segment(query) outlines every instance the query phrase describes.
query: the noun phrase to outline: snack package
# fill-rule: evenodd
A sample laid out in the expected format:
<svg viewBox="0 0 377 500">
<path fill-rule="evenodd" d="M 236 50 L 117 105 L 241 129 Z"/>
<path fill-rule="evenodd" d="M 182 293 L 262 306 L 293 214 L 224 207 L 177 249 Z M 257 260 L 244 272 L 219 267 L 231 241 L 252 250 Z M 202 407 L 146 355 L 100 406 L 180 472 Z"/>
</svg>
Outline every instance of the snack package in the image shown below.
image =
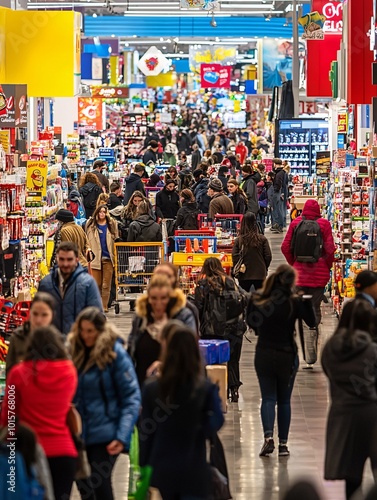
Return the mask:
<svg viewBox="0 0 377 500">
<path fill-rule="evenodd" d="M 352 202 L 361 202 L 361 193 L 360 191 L 356 191 L 352 193 Z"/>
</svg>

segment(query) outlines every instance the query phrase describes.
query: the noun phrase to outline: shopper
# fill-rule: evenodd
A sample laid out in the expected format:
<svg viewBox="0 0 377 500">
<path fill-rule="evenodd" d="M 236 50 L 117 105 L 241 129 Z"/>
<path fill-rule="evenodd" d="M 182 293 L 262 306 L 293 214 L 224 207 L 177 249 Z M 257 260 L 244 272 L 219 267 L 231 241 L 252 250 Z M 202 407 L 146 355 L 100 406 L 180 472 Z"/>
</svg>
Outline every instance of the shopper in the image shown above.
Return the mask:
<svg viewBox="0 0 377 500">
<path fill-rule="evenodd" d="M 164 182 L 162 181 L 160 177 L 157 173 L 153 173 L 149 178 L 148 182 L 146 183 L 146 187 L 154 187 L 152 188 L 158 187 L 162 187 L 164 186 Z"/>
<path fill-rule="evenodd" d="M 198 216 L 200 212 L 198 206 L 198 205 L 192 192 L 190 189 L 183 189 L 180 194 L 180 198 L 181 208 L 178 210 L 175 222 L 175 229 L 188 230 L 198 230 Z"/>
<path fill-rule="evenodd" d="M 211 257 L 206 259 L 202 268 L 201 276 L 195 290 L 195 303 L 199 312 L 201 338 L 228 340 L 230 343 L 230 359 L 228 363 L 228 391 L 232 402 L 238 402 L 239 395 L 238 391 L 241 386 L 239 364 L 242 347 L 243 334 L 246 329 L 242 315 L 233 317 L 228 321 L 219 321 L 218 318 L 222 318 L 224 311 L 218 310 L 218 303 L 217 298 L 221 295 L 225 293 L 233 294 L 239 302 L 242 300 L 242 295 L 233 280 L 223 270 L 220 260 L 214 257 Z M 234 306 L 226 303 L 226 309 Z"/>
<path fill-rule="evenodd" d="M 96 203 L 99 195 L 103 192 L 98 178 L 93 172 L 88 172 L 80 178 L 80 185 L 79 192 L 82 197 L 85 210 L 86 218 L 91 217 L 96 207 Z"/>
<path fill-rule="evenodd" d="M 177 162 L 177 158 L 178 150 L 175 144 L 174 143 L 170 143 L 166 145 L 163 156 L 163 161 L 168 164 L 172 166 L 175 166 Z"/>
<path fill-rule="evenodd" d="M 241 222 L 240 234 L 235 240 L 232 252 L 233 269 L 241 260 L 244 267 L 244 271 L 240 273 L 238 278 L 239 284 L 245 291 L 249 292 L 253 286 L 256 291 L 261 288 L 267 275 L 272 258 L 271 248 L 266 237 L 260 234 L 255 215 L 251 212 L 247 212 Z"/>
<path fill-rule="evenodd" d="M 196 332 L 196 324 L 194 315 L 186 306 L 186 298 L 183 292 L 179 289 L 174 289 L 167 277 L 158 274 L 152 277 L 147 288 L 147 293 L 138 298 L 136 305 L 136 316 L 133 321 L 132 328 L 128 341 L 128 351 L 134 361 L 136 372 L 140 386 L 142 386 L 146 378 L 147 372 L 151 365 L 159 359 L 161 344 L 161 333 L 163 328 L 167 323 L 169 319 L 177 319 L 191 329 L 193 334 Z"/>
<path fill-rule="evenodd" d="M 147 198 L 139 191 L 135 191 L 132 195 L 128 203 L 122 212 L 120 217 L 121 219 L 121 223 L 120 227 L 121 235 L 123 241 L 127 241 L 128 231 L 130 225 L 132 221 L 134 221 L 137 217 L 137 208 L 139 204 L 143 201 L 148 202 Z"/>
<path fill-rule="evenodd" d="M 193 148 L 193 151 L 191 157 L 191 168 L 193 172 L 201 162 L 202 155 L 200 150 L 198 144 L 194 144 L 192 150 Z"/>
<path fill-rule="evenodd" d="M 233 204 L 234 214 L 238 214 L 243 215 L 246 213 L 248 202 L 247 198 L 243 190 L 241 189 L 239 184 L 236 179 L 228 179 L 228 187 L 229 197 Z"/>
<path fill-rule="evenodd" d="M 123 197 L 122 188 L 119 182 L 113 182 L 110 186 L 110 194 L 108 202 L 108 206 L 109 210 L 112 210 L 118 206 L 123 206 Z"/>
<path fill-rule="evenodd" d="M 156 214 L 159 219 L 175 219 L 178 211 L 180 207 L 179 202 L 179 195 L 176 189 L 177 185 L 176 181 L 172 179 L 168 179 L 165 184 L 164 188 L 156 194 Z"/>
<path fill-rule="evenodd" d="M 194 178 L 196 182 L 192 188 L 194 195 L 199 207 L 200 212 L 204 214 L 208 214 L 211 198 L 208 194 L 208 190 L 210 179 L 204 173 L 202 169 L 197 169 L 193 174 Z"/>
<path fill-rule="evenodd" d="M 96 210 L 99 206 L 103 205 L 107 205 L 109 201 L 109 194 L 107 193 L 101 193 L 97 199 L 96 206 Z"/>
<path fill-rule="evenodd" d="M 115 242 L 118 238 L 118 225 L 114 219 L 110 216 L 106 205 L 101 205 L 96 210 L 93 215 L 86 224 L 86 231 L 90 247 L 94 254 L 94 258 L 91 264 L 92 273 L 100 291 L 104 313 L 108 312 L 108 306 L 115 261 L 115 250 L 114 246 Z"/>
<path fill-rule="evenodd" d="M 221 180 L 215 178 L 210 181 L 208 185 L 208 194 L 211 199 L 209 206 L 208 217 L 209 219 L 213 220 L 216 214 L 233 214 L 234 212 L 233 204 L 232 202 L 223 191 L 223 186 Z"/>
<path fill-rule="evenodd" d="M 18 363 L 23 360 L 26 354 L 29 342 L 34 330 L 41 327 L 49 326 L 52 322 L 56 306 L 56 303 L 53 297 L 49 293 L 37 292 L 31 304 L 29 320 L 24 323 L 23 325 L 12 332 L 9 342 L 8 352 L 6 358 L 6 373 L 8 374 L 11 368 Z"/>
<path fill-rule="evenodd" d="M 265 185 L 268 203 L 267 210 L 265 217 L 265 226 L 270 225 L 271 221 L 271 217 L 273 201 L 273 196 L 274 190 L 273 186 L 274 174 L 272 171 L 267 173 L 267 175 Z"/>
<path fill-rule="evenodd" d="M 282 160 L 276 157 L 273 162 L 274 162 L 274 172 L 275 174 L 273 182 L 272 212 L 271 216 L 272 218 L 272 225 L 270 229 L 272 232 L 281 233 L 283 232 L 284 222 L 284 218 L 286 218 L 286 205 L 284 208 L 284 193 L 286 178 L 286 174 L 283 168 Z"/>
<path fill-rule="evenodd" d="M 86 234 L 82 227 L 75 223 L 73 213 L 65 209 L 59 209 L 55 216 L 59 223 L 54 236 L 54 247 L 50 263 L 50 267 L 53 267 L 56 263 L 56 255 L 57 249 L 62 242 L 69 241 L 75 243 L 78 249 L 79 255 L 79 263 L 85 268 L 87 268 L 88 264 L 87 256 L 90 248 Z"/>
<path fill-rule="evenodd" d="M 240 155 L 240 161 L 241 165 L 243 165 L 248 155 L 248 150 L 243 141 L 240 141 L 236 147 L 235 153 Z"/>
<path fill-rule="evenodd" d="M 142 401 L 142 410 L 140 422 L 140 464 L 152 466 L 151 486 L 157 488 L 164 499 L 209 499 L 211 480 L 211 474 L 206 458 L 206 440 L 211 438 L 221 427 L 224 421 L 217 387 L 205 379 L 197 341 L 190 330 L 179 322 L 174 321 L 166 326 L 162 333 L 162 363 L 160 376 L 147 382 L 144 387 Z M 161 412 L 162 405 L 170 409 L 163 418 L 156 419 L 156 414 Z M 154 422 L 152 430 L 150 426 L 150 422 Z"/>
<path fill-rule="evenodd" d="M 145 165 L 156 164 L 157 162 L 157 154 L 159 147 L 158 142 L 154 140 L 151 140 L 143 156 L 142 163 Z"/>
<path fill-rule="evenodd" d="M 190 189 L 194 182 L 193 174 L 192 176 L 192 171 L 188 163 L 185 162 L 180 164 L 180 171 L 178 175 L 178 191 L 180 192 L 184 189 Z"/>
<path fill-rule="evenodd" d="M 241 186 L 242 190 L 244 191 L 248 201 L 247 206 L 247 210 L 257 215 L 259 210 L 259 207 L 257 193 L 257 188 L 256 183 L 252 177 L 253 171 L 252 167 L 248 164 L 244 164 L 242 167 L 242 178 L 243 180 Z"/>
<path fill-rule="evenodd" d="M 176 182 L 178 182 L 178 171 L 176 167 L 175 166 L 173 167 L 169 167 L 166 172 L 165 177 L 165 185 L 169 180 L 173 180 Z"/>
<path fill-rule="evenodd" d="M 375 315 L 366 300 L 358 298 L 344 306 L 342 317 L 338 327 L 335 333 L 324 346 L 321 360 L 324 371 L 330 381 L 331 405 L 328 417 L 326 437 L 325 480 L 346 480 L 346 498 L 350 499 L 361 485 L 365 463 L 370 457 L 373 473 L 377 472 L 377 374 L 376 370 L 377 362 L 377 345 L 372 341 L 371 333 L 375 328 Z"/>
<path fill-rule="evenodd" d="M 125 183 L 124 202 L 123 200 L 124 205 L 127 205 L 132 195 L 136 191 L 140 191 L 145 197 L 145 190 L 143 181 L 141 179 L 145 173 L 145 165 L 141 163 L 137 163 L 134 169 L 134 172 L 130 174 L 130 176 L 125 179 Z"/>
<path fill-rule="evenodd" d="M 305 294 L 311 295 L 315 309 L 317 318 L 317 326 L 321 321 L 321 304 L 324 292 L 324 288 L 327 284 L 330 278 L 330 272 L 334 259 L 335 246 L 333 238 L 331 225 L 329 221 L 322 217 L 319 205 L 316 200 L 307 200 L 305 204 L 301 215 L 291 222 L 281 247 L 282 252 L 288 263 L 294 267 L 298 274 L 298 279 L 297 284 L 303 290 Z M 309 244 L 308 242 L 307 230 L 301 231 L 307 226 L 299 226 L 304 221 L 316 221 L 317 227 L 321 234 L 321 238 L 311 237 Z M 302 249 L 309 255 L 297 255 L 297 252 L 301 253 Z M 302 262 L 305 258 L 310 263 Z M 316 234 L 314 225 L 314 231 L 309 234 Z"/>
<path fill-rule="evenodd" d="M 150 206 L 148 201 L 144 200 L 139 203 L 137 208 L 135 221 L 131 222 L 129 227 L 127 241 L 130 242 L 162 242 L 162 236 L 161 227 L 150 214 Z"/>
<path fill-rule="evenodd" d="M 57 249 L 57 266 L 50 271 L 49 275 L 42 279 L 39 285 L 38 291 L 50 293 L 54 298 L 58 306 L 55 311 L 53 323 L 65 336 L 69 331 L 78 314 L 85 308 L 91 306 L 99 307 L 102 311 L 102 302 L 98 287 L 93 277 L 89 275 L 79 262 L 78 251 L 77 246 L 71 242 L 62 242 Z"/>
<path fill-rule="evenodd" d="M 119 454 L 123 452 L 128 452 L 133 429 L 139 415 L 140 403 L 140 392 L 133 366 L 118 332 L 98 308 L 91 307 L 82 311 L 76 321 L 68 338 L 68 342 L 72 359 L 78 373 L 78 386 L 74 401 L 83 421 L 83 437 L 92 474 L 91 479 L 77 481 L 77 485 L 83 499 L 103 499 L 110 500 L 114 498 L 111 482 L 111 473 Z"/>
<path fill-rule="evenodd" d="M 103 190 L 108 193 L 109 191 L 109 181 L 108 177 L 102 172 L 106 171 L 106 164 L 103 160 L 97 159 L 93 164 L 93 169 L 92 174 L 96 175 Z"/>
<path fill-rule="evenodd" d="M 273 437 L 275 418 L 275 407 L 277 404 L 278 418 L 279 456 L 288 456 L 289 452 L 287 444 L 291 417 L 290 399 L 299 363 L 297 352 L 297 346 L 294 338 L 296 321 L 300 318 L 306 322 L 310 327 L 314 327 L 316 323 L 314 311 L 310 300 L 305 300 L 295 293 L 296 273 L 291 266 L 285 264 L 280 266 L 265 280 L 262 290 L 257 293 L 253 294 L 248 308 L 247 319 L 248 324 L 258 336 L 254 362 L 262 396 L 261 415 L 265 440 L 259 455 L 262 457 L 269 456 L 275 449 Z"/>
<path fill-rule="evenodd" d="M 226 174 L 228 174 L 229 170 L 227 166 L 220 166 L 220 167 L 218 171 L 218 178 L 222 183 L 223 187 L 223 191 L 227 194 L 228 194 L 228 178 Z"/>
<path fill-rule="evenodd" d="M 6 426 L 9 421 L 8 401 L 12 408 L 13 415 L 18 419 L 31 427 L 37 435 L 39 442 L 43 448 L 48 460 L 56 499 L 69 498 L 77 465 L 77 452 L 67 422 L 67 416 L 77 385 L 77 377 L 75 368 L 66 351 L 59 331 L 51 326 L 35 328 L 31 335 L 24 361 L 13 367 L 10 371 L 7 378 L 7 389 L 2 407 L 1 420 L 1 425 Z"/>
</svg>

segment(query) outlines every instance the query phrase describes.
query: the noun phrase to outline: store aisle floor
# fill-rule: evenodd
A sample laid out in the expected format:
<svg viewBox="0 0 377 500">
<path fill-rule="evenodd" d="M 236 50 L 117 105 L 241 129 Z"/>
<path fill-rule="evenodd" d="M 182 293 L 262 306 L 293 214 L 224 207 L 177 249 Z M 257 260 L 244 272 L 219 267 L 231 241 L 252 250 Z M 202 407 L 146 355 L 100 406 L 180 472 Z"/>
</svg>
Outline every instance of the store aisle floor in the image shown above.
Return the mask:
<svg viewBox="0 0 377 500">
<path fill-rule="evenodd" d="M 344 496 L 343 482 L 327 482 L 323 480 L 324 447 L 326 418 L 329 403 L 328 396 L 327 381 L 318 363 L 312 371 L 302 369 L 305 364 L 301 362 L 292 397 L 292 419 L 289 443 L 290 457 L 278 458 L 276 451 L 270 458 L 262 458 L 258 456 L 263 440 L 263 435 L 259 413 L 260 401 L 260 393 L 253 365 L 256 337 L 250 336 L 252 343 L 244 341 L 241 363 L 241 378 L 244 384 L 240 391 L 241 395 L 239 403 L 229 405 L 225 424 L 220 434 L 225 448 L 229 471 L 231 491 L 235 500 L 279 500 L 287 487 L 299 478 L 308 478 L 320 488 L 324 500 L 342 500 Z M 124 455 L 117 462 L 114 475 L 116 500 L 127 499 L 128 462 Z M 123 302 L 119 317 L 110 311 L 109 317 L 126 335 L 129 331 L 133 315 L 128 312 L 128 306 Z M 336 324 L 336 320 L 329 306 L 323 306 L 323 323 L 321 329 L 321 344 L 332 333 Z M 272 270 L 285 261 L 280 251 L 282 235 L 271 234 L 267 229 L 273 253 Z M 364 491 L 373 483 L 369 462 L 365 470 Z M 80 497 L 75 491 L 71 497 L 76 500 Z"/>
</svg>

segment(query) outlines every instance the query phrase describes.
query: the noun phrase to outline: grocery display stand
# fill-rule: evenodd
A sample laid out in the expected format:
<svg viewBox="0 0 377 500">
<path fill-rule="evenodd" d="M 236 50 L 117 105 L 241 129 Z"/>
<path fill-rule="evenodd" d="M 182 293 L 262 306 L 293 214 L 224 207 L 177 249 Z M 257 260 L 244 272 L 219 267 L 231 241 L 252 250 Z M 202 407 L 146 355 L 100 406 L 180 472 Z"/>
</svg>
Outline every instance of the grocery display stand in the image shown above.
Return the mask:
<svg viewBox="0 0 377 500">
<path fill-rule="evenodd" d="M 215 235 L 214 231 L 207 231 L 213 234 L 203 234 L 203 231 L 189 231 L 179 230 L 175 232 L 174 240 L 175 242 L 175 252 L 196 253 L 198 252 L 203 253 L 216 253 L 217 249 L 217 238 Z"/>
<path fill-rule="evenodd" d="M 241 223 L 243 216 L 242 214 L 216 214 L 212 221 L 208 220 L 208 214 L 199 214 L 198 217 L 200 230 L 207 229 L 213 229 L 217 238 L 217 250 L 222 252 L 231 253 L 235 239 L 239 234 Z"/>
</svg>

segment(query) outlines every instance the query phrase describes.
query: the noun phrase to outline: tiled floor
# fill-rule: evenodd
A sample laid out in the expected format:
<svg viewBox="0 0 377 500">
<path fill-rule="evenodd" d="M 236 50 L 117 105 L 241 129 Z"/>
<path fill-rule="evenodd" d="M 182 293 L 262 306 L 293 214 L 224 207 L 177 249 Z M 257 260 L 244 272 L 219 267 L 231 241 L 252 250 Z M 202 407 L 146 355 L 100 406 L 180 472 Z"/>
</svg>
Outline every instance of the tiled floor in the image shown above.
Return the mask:
<svg viewBox="0 0 377 500">
<path fill-rule="evenodd" d="M 259 458 L 258 454 L 263 441 L 263 436 L 259 413 L 260 399 L 259 389 L 253 365 L 254 352 L 256 343 L 255 338 L 251 337 L 252 343 L 244 341 L 241 363 L 241 375 L 243 383 L 239 404 L 230 404 L 226 418 L 226 423 L 221 431 L 221 438 L 225 448 L 230 476 L 231 491 L 235 500 L 278 500 L 290 484 L 299 478 L 308 478 L 318 486 L 325 500 L 342 500 L 344 496 L 344 487 L 342 482 L 327 482 L 323 480 L 324 445 L 326 417 L 329 402 L 326 379 L 318 363 L 313 370 L 303 370 L 301 365 L 296 381 L 292 399 L 292 419 L 289 442 L 291 457 L 278 459 L 276 452 L 269 458 Z M 127 459 L 123 457 L 118 460 L 114 474 L 114 483 L 117 500 L 127 499 Z M 112 311 L 109 316 L 124 333 L 128 333 L 132 317 L 127 305 L 122 303 L 120 315 L 116 317 Z M 321 329 L 321 342 L 333 332 L 336 321 L 329 306 L 323 306 L 323 323 Z M 285 261 L 279 250 L 282 236 L 269 233 L 269 237 L 273 252 L 272 270 Z M 365 474 L 364 488 L 372 484 L 372 476 L 368 465 Z M 76 491 L 73 495 L 74 500 L 79 498 Z"/>
</svg>

